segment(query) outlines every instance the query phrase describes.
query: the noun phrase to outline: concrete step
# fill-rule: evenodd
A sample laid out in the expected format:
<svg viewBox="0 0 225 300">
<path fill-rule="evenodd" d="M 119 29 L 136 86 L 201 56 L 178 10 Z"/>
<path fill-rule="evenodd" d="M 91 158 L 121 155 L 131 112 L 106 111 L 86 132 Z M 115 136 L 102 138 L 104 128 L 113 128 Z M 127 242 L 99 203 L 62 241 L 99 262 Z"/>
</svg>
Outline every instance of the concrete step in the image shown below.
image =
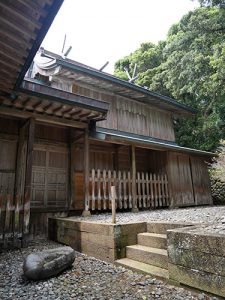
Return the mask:
<svg viewBox="0 0 225 300">
<path fill-rule="evenodd" d="M 137 240 L 139 245 L 147 246 L 149 247 L 161 249 L 167 249 L 167 238 L 166 234 L 148 233 L 149 232 L 145 233 L 139 233 L 137 236 Z"/>
<path fill-rule="evenodd" d="M 115 261 L 115 264 L 139 273 L 146 274 L 162 279 L 167 279 L 169 278 L 169 274 L 168 270 L 159 267 L 153 266 L 142 262 L 136 261 L 128 258 L 124 258 Z"/>
<path fill-rule="evenodd" d="M 151 222 L 147 223 L 147 232 L 152 233 L 162 234 L 166 234 L 166 231 L 170 229 L 180 228 L 195 225 L 192 223 L 178 222 L 174 223 L 168 222 Z"/>
<path fill-rule="evenodd" d="M 133 245 L 131 246 L 127 246 L 126 249 L 126 257 L 134 260 L 148 264 L 162 268 L 167 269 L 168 267 L 168 262 L 167 251 L 163 249 L 159 249 L 145 246 L 141 245 Z"/>
</svg>

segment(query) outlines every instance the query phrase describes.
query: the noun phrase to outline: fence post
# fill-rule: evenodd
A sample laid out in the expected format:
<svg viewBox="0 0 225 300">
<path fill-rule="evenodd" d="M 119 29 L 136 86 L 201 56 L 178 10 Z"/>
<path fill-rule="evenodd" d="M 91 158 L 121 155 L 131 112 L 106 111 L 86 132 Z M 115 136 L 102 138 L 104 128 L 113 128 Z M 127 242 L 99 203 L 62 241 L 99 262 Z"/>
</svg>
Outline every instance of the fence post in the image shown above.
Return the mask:
<svg viewBox="0 0 225 300">
<path fill-rule="evenodd" d="M 116 205 L 115 201 L 116 197 L 115 190 L 115 186 L 111 186 L 111 196 L 112 206 L 111 204 L 112 208 L 112 223 L 115 224 L 116 224 Z"/>
</svg>

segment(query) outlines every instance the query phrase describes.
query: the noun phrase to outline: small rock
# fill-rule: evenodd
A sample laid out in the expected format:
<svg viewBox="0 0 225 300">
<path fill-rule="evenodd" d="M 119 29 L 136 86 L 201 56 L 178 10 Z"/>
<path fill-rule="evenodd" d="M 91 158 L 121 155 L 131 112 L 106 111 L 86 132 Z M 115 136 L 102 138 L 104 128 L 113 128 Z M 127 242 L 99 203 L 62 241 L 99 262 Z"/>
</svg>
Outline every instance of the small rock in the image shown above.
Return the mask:
<svg viewBox="0 0 225 300">
<path fill-rule="evenodd" d="M 205 294 L 201 293 L 203 294 L 199 294 L 198 299 L 200 300 L 204 300 L 205 298 Z"/>
</svg>

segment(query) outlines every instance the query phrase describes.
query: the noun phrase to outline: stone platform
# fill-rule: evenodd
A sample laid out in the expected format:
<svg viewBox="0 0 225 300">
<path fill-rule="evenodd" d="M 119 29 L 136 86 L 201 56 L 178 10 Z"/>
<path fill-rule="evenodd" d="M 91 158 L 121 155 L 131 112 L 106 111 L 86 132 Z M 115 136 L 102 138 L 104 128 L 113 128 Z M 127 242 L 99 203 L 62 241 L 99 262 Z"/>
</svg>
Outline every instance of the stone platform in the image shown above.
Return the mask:
<svg viewBox="0 0 225 300">
<path fill-rule="evenodd" d="M 168 277 L 172 282 L 196 288 L 209 293 L 223 297 L 225 297 L 225 225 L 216 226 L 212 224 L 199 224 L 176 222 L 139 222 L 123 224 L 114 224 L 91 221 L 79 221 L 73 218 L 51 218 L 49 221 L 49 238 L 53 240 L 70 246 L 75 250 L 102 260 L 113 263 L 121 259 L 127 260 L 128 250 L 136 245 L 135 254 L 133 260 L 137 260 L 137 264 L 131 266 L 130 268 L 137 271 L 139 264 L 142 272 L 153 269 L 145 266 L 141 268 L 142 264 L 146 265 L 146 261 L 138 260 L 137 244 L 143 244 L 138 247 L 158 247 L 167 250 L 167 266 L 162 267 L 168 271 Z M 157 232 L 157 241 L 151 236 Z M 146 239 L 146 234 L 152 242 L 152 246 Z M 165 235 L 167 240 L 166 244 L 161 235 Z"/>
</svg>

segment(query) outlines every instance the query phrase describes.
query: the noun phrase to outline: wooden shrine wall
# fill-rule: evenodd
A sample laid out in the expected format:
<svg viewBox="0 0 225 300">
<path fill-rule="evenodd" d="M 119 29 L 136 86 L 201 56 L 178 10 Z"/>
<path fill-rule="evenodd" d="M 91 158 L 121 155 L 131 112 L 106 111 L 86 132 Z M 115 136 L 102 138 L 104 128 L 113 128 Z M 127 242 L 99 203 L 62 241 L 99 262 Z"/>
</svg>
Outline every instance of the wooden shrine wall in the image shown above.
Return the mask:
<svg viewBox="0 0 225 300">
<path fill-rule="evenodd" d="M 197 205 L 203 205 L 212 204 L 212 199 L 210 187 L 210 183 L 207 165 L 205 161 L 204 157 L 197 156 L 179 153 L 174 152 L 170 152 L 168 155 L 167 166 L 167 170 L 169 185 L 171 201 L 171 207 L 177 207 Z"/>
<path fill-rule="evenodd" d="M 199 157 L 193 157 L 190 157 L 191 169 L 192 171 L 193 189 L 195 197 L 195 201 L 196 205 L 200 205 L 211 204 L 213 203 L 211 194 L 210 181 L 209 175 L 207 167 L 207 162 L 205 162 L 203 158 Z"/>
<path fill-rule="evenodd" d="M 171 113 L 161 110 L 157 109 L 152 106 L 148 105 L 119 96 L 113 94 L 109 94 L 100 90 L 97 91 L 90 88 L 80 86 L 74 83 L 73 87 L 72 92 L 81 95 L 104 101 L 110 103 L 110 108 L 107 116 L 107 120 L 98 122 L 97 126 L 105 128 L 117 130 L 161 139 L 163 140 L 174 141 L 175 139 L 173 124 Z"/>
<path fill-rule="evenodd" d="M 48 217 L 61 216 L 67 216 L 69 208 L 68 209 L 69 201 L 69 185 L 70 181 L 69 170 L 69 139 L 70 133 L 68 128 L 39 124 L 35 124 L 35 136 L 33 156 L 32 176 L 31 189 L 32 194 L 31 201 L 31 211 L 30 234 L 33 235 L 46 235 L 48 228 Z"/>
<path fill-rule="evenodd" d="M 34 235 L 47 233 L 47 220 L 48 216 L 66 216 L 68 212 L 69 198 L 69 186 L 70 182 L 69 173 L 69 141 L 70 131 L 66 128 L 54 126 L 49 126 L 41 124 L 35 124 L 34 142 L 33 149 L 31 185 L 31 197 L 30 206 L 31 210 L 30 221 L 30 232 Z M 19 224 L 17 224 L 17 231 L 21 232 L 23 216 L 22 190 L 20 191 L 20 184 L 24 174 L 22 174 L 24 161 L 19 163 L 22 151 L 19 146 L 20 136 L 19 134 L 20 130 L 27 121 L 23 120 L 19 121 L 15 119 L 11 118 L 0 117 L 0 240 L 2 234 L 15 235 L 15 223 L 14 219 L 19 213 Z"/>
</svg>

